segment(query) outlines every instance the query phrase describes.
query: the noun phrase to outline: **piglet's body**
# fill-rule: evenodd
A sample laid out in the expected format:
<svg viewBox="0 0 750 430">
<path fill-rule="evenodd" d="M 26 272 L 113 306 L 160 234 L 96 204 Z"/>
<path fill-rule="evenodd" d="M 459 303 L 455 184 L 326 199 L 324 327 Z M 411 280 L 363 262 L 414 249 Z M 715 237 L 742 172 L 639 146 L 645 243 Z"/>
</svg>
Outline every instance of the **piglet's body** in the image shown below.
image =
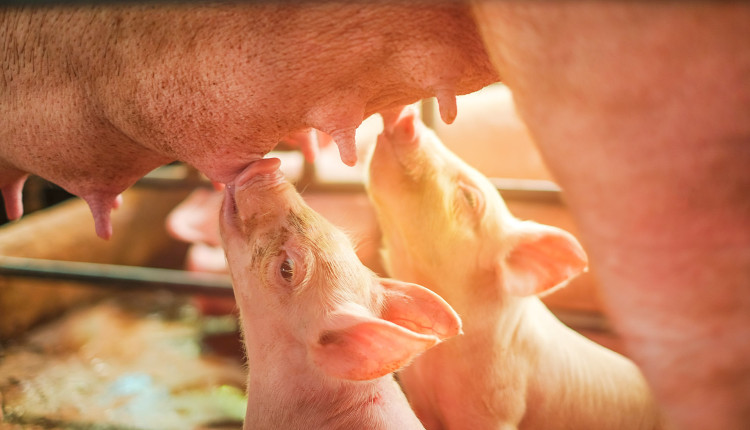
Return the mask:
<svg viewBox="0 0 750 430">
<path fill-rule="evenodd" d="M 460 332 L 460 320 L 447 303 L 430 291 L 420 286 L 379 278 L 360 263 L 346 236 L 309 208 L 278 170 L 278 159 L 265 159 L 253 163 L 227 188 L 220 221 L 222 236 L 240 310 L 249 367 L 248 404 L 245 429 L 423 429 L 391 373 L 405 365 L 418 354 L 445 339 Z"/>
<path fill-rule="evenodd" d="M 659 429 L 659 418 L 643 376 L 631 361 L 584 338 L 558 321 L 537 297 L 582 272 L 587 264 L 586 255 L 574 237 L 559 229 L 513 218 L 492 183 L 445 148 L 437 137 L 408 110 L 385 117 L 385 128 L 372 155 L 368 188 L 384 232 L 384 256 L 391 276 L 425 285 L 446 299 L 463 318 L 465 335 L 425 353 L 399 375 L 408 398 L 427 429 L 597 429 Z"/>
</svg>

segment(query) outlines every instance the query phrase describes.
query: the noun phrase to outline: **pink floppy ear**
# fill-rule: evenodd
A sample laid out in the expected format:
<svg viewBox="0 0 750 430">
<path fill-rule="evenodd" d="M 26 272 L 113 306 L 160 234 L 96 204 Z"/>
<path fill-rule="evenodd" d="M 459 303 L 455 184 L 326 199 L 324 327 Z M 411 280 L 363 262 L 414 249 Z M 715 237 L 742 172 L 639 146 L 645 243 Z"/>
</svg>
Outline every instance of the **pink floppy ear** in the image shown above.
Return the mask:
<svg viewBox="0 0 750 430">
<path fill-rule="evenodd" d="M 314 363 L 329 376 L 351 380 L 371 380 L 387 375 L 405 366 L 416 356 L 448 337 L 460 333 L 460 320 L 453 310 L 440 297 L 421 287 L 396 281 L 384 280 L 382 284 L 385 290 L 383 318 L 374 317 L 365 307 L 351 303 L 340 306 L 327 320 L 310 350 Z"/>
<path fill-rule="evenodd" d="M 384 289 L 385 297 L 385 307 L 382 313 L 382 318 L 421 334 L 433 335 L 443 340 L 462 333 L 460 317 L 444 299 L 430 290 L 417 284 L 408 283 L 392 279 L 381 279 L 381 285 Z"/>
<path fill-rule="evenodd" d="M 586 270 L 588 262 L 586 254 L 577 240 L 570 233 L 555 227 L 538 224 L 530 221 L 519 223 L 519 229 L 513 233 L 516 241 L 515 245 L 500 263 L 500 268 L 503 286 L 508 293 L 518 296 L 529 296 L 549 293 L 569 280 Z"/>
</svg>

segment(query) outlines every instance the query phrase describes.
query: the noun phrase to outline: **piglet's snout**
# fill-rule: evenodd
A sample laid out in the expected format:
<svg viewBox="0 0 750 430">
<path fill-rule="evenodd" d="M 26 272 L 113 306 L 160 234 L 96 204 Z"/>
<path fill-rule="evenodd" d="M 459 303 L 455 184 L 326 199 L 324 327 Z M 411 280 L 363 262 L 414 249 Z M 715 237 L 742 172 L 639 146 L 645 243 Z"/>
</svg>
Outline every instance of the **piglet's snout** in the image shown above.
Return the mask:
<svg viewBox="0 0 750 430">
<path fill-rule="evenodd" d="M 283 192 L 279 188 L 286 183 L 283 174 L 279 169 L 280 160 L 276 158 L 268 158 L 252 162 L 231 182 L 226 185 L 221 217 L 222 229 L 226 232 L 236 229 L 237 224 L 242 219 L 252 217 L 254 212 L 268 210 L 266 206 L 271 205 L 282 197 Z"/>
<path fill-rule="evenodd" d="M 423 132 L 420 128 L 422 124 L 416 120 L 418 113 L 412 106 L 405 106 L 400 109 L 396 109 L 383 113 L 384 130 L 378 137 L 374 156 L 372 162 L 375 163 L 397 163 L 406 166 L 415 164 L 414 157 L 420 145 L 420 138 Z"/>
<path fill-rule="evenodd" d="M 281 172 L 279 171 L 280 161 L 278 158 L 265 158 L 252 162 L 237 176 L 233 182 L 234 186 L 239 188 L 243 187 L 263 176 L 270 175 L 281 175 Z"/>
<path fill-rule="evenodd" d="M 237 206 L 235 198 L 235 188 L 234 184 L 227 184 L 224 193 L 224 198 L 222 204 L 220 216 L 220 230 L 222 239 L 223 239 L 225 243 L 228 236 L 238 236 L 237 227 Z"/>
</svg>

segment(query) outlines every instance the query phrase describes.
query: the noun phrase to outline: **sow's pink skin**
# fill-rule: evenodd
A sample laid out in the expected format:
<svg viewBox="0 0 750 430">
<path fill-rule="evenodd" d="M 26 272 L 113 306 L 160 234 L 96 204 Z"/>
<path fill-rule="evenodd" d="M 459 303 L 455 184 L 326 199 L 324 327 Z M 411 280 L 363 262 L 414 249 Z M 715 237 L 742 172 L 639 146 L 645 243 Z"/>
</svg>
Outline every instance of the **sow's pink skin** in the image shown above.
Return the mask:
<svg viewBox="0 0 750 430">
<path fill-rule="evenodd" d="M 448 150 L 437 137 L 416 118 L 413 110 L 385 114 L 385 131 L 379 137 L 370 161 L 368 187 L 383 233 L 385 263 L 391 276 L 422 284 L 446 299 L 463 318 L 465 334 L 420 356 L 398 375 L 412 406 L 427 429 L 506 429 L 649 430 L 660 428 L 657 410 L 643 376 L 632 362 L 574 332 L 556 319 L 537 297 L 559 286 L 586 269 L 586 254 L 573 236 L 560 229 L 514 218 L 491 182 Z"/>
<path fill-rule="evenodd" d="M 675 428 L 686 430 L 718 429 L 745 430 L 750 422 L 750 200 L 750 28 L 750 2 L 528 2 L 476 1 L 474 13 L 497 70 L 513 92 L 518 109 L 557 181 L 561 184 L 602 285 L 609 312 L 634 361 L 639 364 Z"/>
<path fill-rule="evenodd" d="M 220 218 L 221 233 L 240 311 L 249 369 L 246 429 L 423 429 L 409 406 L 401 390 L 391 374 L 408 363 L 417 355 L 447 338 L 459 334 L 461 327 L 459 318 L 446 302 L 430 291 L 417 285 L 379 278 L 359 262 L 347 237 L 306 205 L 292 185 L 285 180 L 278 168 L 279 159 L 264 159 L 250 164 L 227 188 Z"/>
<path fill-rule="evenodd" d="M 109 211 L 118 204 L 117 196 L 150 170 L 176 159 L 190 163 L 215 181 L 228 183 L 252 161 L 261 158 L 286 136 L 313 158 L 317 129 L 334 138 L 345 164 L 355 164 L 354 130 L 364 119 L 379 110 L 437 95 L 444 120 L 451 122 L 456 114 L 455 95 L 471 92 L 497 80 L 466 3 L 334 2 L 243 2 L 235 4 L 165 4 L 0 8 L 0 38 L 4 45 L 0 83 L 0 185 L 10 219 L 22 216 L 21 189 L 28 173 L 36 174 L 85 199 L 93 212 L 99 236 L 110 237 Z"/>
</svg>

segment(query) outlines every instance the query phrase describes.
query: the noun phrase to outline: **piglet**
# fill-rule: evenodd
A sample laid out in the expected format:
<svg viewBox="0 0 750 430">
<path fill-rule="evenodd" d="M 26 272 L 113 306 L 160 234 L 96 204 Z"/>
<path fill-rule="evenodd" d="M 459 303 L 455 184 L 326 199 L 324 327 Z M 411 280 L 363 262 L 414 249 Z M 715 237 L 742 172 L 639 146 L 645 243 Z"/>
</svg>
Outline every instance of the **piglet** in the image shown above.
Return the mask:
<svg viewBox="0 0 750 430">
<path fill-rule="evenodd" d="M 271 158 L 253 162 L 227 187 L 220 217 L 221 234 L 240 312 L 249 367 L 248 400 L 244 429 L 412 429 L 423 428 L 391 374 L 422 352 L 461 331 L 461 322 L 450 306 L 436 294 L 418 285 L 379 278 L 359 261 L 347 237 L 309 207 L 278 169 L 279 160 Z"/>
<path fill-rule="evenodd" d="M 514 218 L 489 180 L 449 151 L 431 130 L 419 121 L 411 108 L 384 116 L 385 130 L 379 137 L 370 159 L 368 187 L 383 233 L 385 264 L 391 276 L 426 286 L 446 299 L 463 318 L 465 335 L 425 353 L 399 374 L 409 401 L 427 429 L 577 429 L 617 429 L 628 430 L 660 428 L 658 412 L 643 376 L 631 361 L 587 339 L 562 324 L 541 302 L 538 295 L 550 292 L 587 268 L 587 255 L 572 235 L 560 229 Z"/>
</svg>

